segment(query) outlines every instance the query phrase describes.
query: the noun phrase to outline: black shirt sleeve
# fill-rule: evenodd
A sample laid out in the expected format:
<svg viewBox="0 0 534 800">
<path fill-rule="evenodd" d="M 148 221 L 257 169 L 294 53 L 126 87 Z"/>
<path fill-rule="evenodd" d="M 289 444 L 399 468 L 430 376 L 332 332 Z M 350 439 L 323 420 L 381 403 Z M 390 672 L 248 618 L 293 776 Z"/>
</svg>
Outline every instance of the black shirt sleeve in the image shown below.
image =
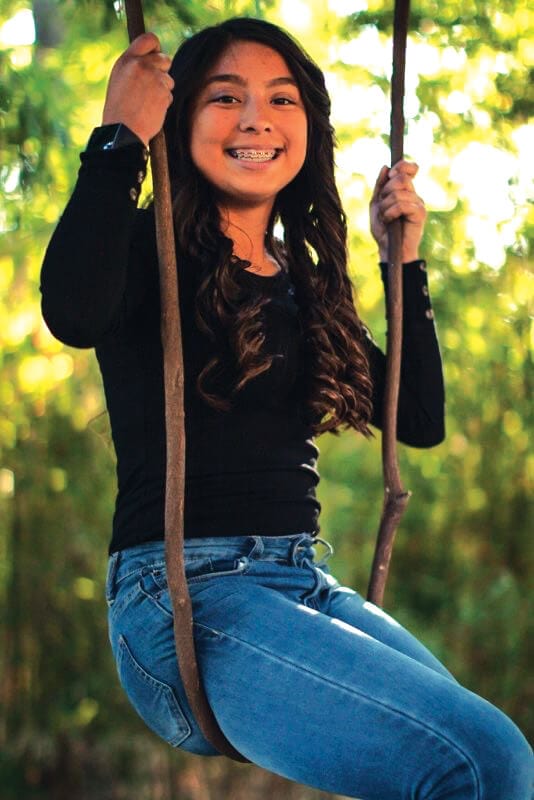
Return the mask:
<svg viewBox="0 0 534 800">
<path fill-rule="evenodd" d="M 397 437 L 400 442 L 416 447 L 431 447 L 440 443 L 445 436 L 444 415 L 444 385 L 441 359 L 428 286 L 426 265 L 423 260 L 403 264 L 403 329 L 401 367 L 397 425 Z M 381 428 L 385 383 L 386 362 L 385 355 L 369 337 L 369 357 L 374 389 L 372 425 Z M 387 298 L 386 264 L 381 264 L 382 277 Z"/>
<path fill-rule="evenodd" d="M 133 231 L 140 188 L 145 176 L 148 152 L 140 141 L 117 149 L 88 149 L 80 155 L 81 163 L 76 186 L 51 238 L 45 254 L 41 274 L 42 312 L 49 329 L 60 340 L 69 345 L 86 348 L 95 346 L 118 323 L 124 299 L 129 252 L 132 245 Z"/>
</svg>

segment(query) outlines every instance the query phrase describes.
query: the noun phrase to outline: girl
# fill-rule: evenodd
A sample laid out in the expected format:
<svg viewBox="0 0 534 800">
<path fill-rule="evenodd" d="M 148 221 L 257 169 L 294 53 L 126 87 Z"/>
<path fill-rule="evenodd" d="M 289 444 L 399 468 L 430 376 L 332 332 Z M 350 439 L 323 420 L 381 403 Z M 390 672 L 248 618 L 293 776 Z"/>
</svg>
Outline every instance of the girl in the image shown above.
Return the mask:
<svg viewBox="0 0 534 800">
<path fill-rule="evenodd" d="M 429 800 L 528 800 L 533 757 L 517 727 L 495 707 L 460 686 L 443 665 L 392 618 L 334 579 L 323 559 L 316 561 L 319 517 L 316 434 L 349 426 L 369 437 L 369 425 L 380 426 L 385 360 L 357 316 L 347 270 L 346 225 L 334 179 L 334 137 L 329 121 L 329 100 L 321 71 L 288 35 L 273 25 L 252 19 L 233 19 L 184 41 L 171 64 L 152 33 L 137 38 L 115 64 L 110 79 L 101 127 L 95 130 L 84 153 L 76 187 L 49 245 L 42 270 L 43 314 L 54 335 L 76 347 L 94 347 L 102 373 L 117 458 L 118 491 L 106 586 L 110 640 L 122 686 L 145 723 L 170 744 L 196 754 L 217 755 L 193 719 L 178 673 L 165 568 L 163 526 L 165 454 L 159 296 L 153 208 L 136 209 L 148 155 L 146 145 L 164 123 L 167 138 L 179 272 L 185 380 L 186 434 L 185 563 L 193 610 L 197 656 L 208 700 L 227 739 L 250 761 L 294 780 L 330 792 L 371 800 L 422 798 Z M 371 204 L 371 226 L 383 262 L 386 258 L 386 225 L 402 216 L 405 307 L 404 344 L 398 427 L 400 440 L 415 447 L 430 447 L 443 439 L 443 382 L 424 264 L 418 252 L 426 212 L 411 183 L 418 167 L 403 161 L 379 173 Z M 284 240 L 273 234 L 280 221 Z"/>
</svg>

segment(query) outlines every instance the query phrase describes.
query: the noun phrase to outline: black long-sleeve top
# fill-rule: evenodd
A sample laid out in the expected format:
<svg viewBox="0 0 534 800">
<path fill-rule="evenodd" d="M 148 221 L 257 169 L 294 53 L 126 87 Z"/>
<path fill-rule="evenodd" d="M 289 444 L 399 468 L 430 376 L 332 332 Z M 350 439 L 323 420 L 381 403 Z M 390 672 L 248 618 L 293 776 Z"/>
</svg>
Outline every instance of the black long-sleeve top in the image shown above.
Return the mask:
<svg viewBox="0 0 534 800">
<path fill-rule="evenodd" d="M 130 145 L 117 150 L 83 152 L 77 183 L 46 251 L 41 277 L 42 311 L 51 332 L 64 343 L 76 347 L 94 347 L 101 371 L 117 460 L 118 492 L 109 553 L 164 536 L 165 437 L 164 426 L 164 399 L 158 274 L 153 209 L 137 209 L 138 192 L 146 171 L 146 150 L 140 145 Z M 320 504 L 316 498 L 318 450 L 311 429 L 299 411 L 297 399 L 301 326 L 289 269 L 268 278 L 240 269 L 237 279 L 246 292 L 267 294 L 271 299 L 263 309 L 267 352 L 278 354 L 271 368 L 245 385 L 232 412 L 216 411 L 205 403 L 195 389 L 195 379 L 213 353 L 211 341 L 196 327 L 194 316 L 195 273 L 180 262 L 179 273 L 185 384 L 186 478 L 184 520 L 184 537 L 258 535 L 285 535 L 302 531 L 319 532 Z M 404 304 L 403 350 L 398 420 L 398 440 L 418 448 L 438 444 L 444 437 L 444 395 L 441 362 L 430 303 L 425 264 L 421 261 L 403 266 Z M 370 339 L 369 356 L 374 387 L 372 424 L 380 428 L 385 377 L 385 356 Z"/>
</svg>

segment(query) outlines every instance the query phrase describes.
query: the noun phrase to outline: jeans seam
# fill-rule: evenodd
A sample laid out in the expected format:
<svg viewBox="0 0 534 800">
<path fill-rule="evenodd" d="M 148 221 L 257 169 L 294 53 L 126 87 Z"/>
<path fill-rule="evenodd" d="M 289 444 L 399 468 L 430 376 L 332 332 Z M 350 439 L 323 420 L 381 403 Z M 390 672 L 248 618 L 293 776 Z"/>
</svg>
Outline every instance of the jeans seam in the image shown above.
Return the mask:
<svg viewBox="0 0 534 800">
<path fill-rule="evenodd" d="M 105 598 L 108 605 L 110 607 L 114 604 L 116 595 L 116 576 L 118 569 L 120 556 L 113 554 L 108 561 L 107 571 L 105 583 Z"/>
<path fill-rule="evenodd" d="M 388 705 L 382 701 L 370 698 L 358 691 L 343 684 L 334 682 L 306 667 L 301 666 L 282 656 L 275 654 L 264 648 L 246 641 L 237 636 L 220 631 L 198 622 L 193 623 L 218 635 L 232 639 L 253 650 L 258 650 L 273 659 L 287 664 L 296 669 L 307 672 L 318 680 L 341 689 L 353 695 L 380 706 L 391 712 L 404 717 L 416 725 L 427 730 L 437 738 L 451 746 L 462 757 L 469 767 L 474 777 L 474 782 L 476 789 L 476 800 L 480 800 L 480 782 L 476 767 L 469 755 L 460 747 L 446 736 L 435 730 L 429 725 L 418 720 L 405 712 Z"/>
<path fill-rule="evenodd" d="M 238 559 L 238 566 L 228 570 L 222 570 L 204 573 L 199 575 L 188 576 L 186 571 L 186 580 L 188 584 L 199 583 L 211 578 L 224 577 L 229 577 L 246 575 L 250 566 L 250 562 L 247 556 L 243 556 Z"/>
<path fill-rule="evenodd" d="M 174 619 L 173 611 L 171 611 L 161 604 L 159 600 L 160 595 L 165 592 L 169 591 L 168 589 L 161 589 L 158 593 L 158 597 L 151 594 L 144 589 L 142 585 L 140 585 L 139 588 L 140 593 L 146 598 L 150 600 L 161 612 L 163 612 L 166 618 Z M 169 595 L 170 598 L 170 591 Z"/>
<path fill-rule="evenodd" d="M 149 562 L 137 567 L 133 568 L 128 572 L 119 575 L 115 575 L 115 582 L 117 586 L 124 580 L 131 577 L 136 574 L 141 572 L 142 570 L 146 570 L 151 571 L 152 569 L 163 568 L 167 565 L 164 560 L 159 560 L 157 561 Z"/>
<path fill-rule="evenodd" d="M 136 595 L 141 591 L 139 583 L 138 581 L 123 598 L 121 595 L 120 601 L 116 594 L 113 601 L 113 602 L 109 607 L 109 617 L 115 619 L 124 609 L 128 607 Z"/>
</svg>

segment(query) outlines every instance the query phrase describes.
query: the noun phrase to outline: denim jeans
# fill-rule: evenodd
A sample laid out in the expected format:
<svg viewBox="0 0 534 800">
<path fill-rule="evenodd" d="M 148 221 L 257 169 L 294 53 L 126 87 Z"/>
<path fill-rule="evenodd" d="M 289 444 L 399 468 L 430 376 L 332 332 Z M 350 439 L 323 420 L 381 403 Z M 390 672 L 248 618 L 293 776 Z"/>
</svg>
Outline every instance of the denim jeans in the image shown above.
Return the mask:
<svg viewBox="0 0 534 800">
<path fill-rule="evenodd" d="M 193 610 L 195 642 L 201 677 L 209 703 L 224 734 L 239 752 L 260 767 L 312 787 L 362 800 L 531 800 L 533 757 L 529 745 L 515 724 L 493 705 L 463 687 L 421 643 L 389 615 L 334 579 L 324 559 L 316 561 L 317 538 L 306 532 L 280 537 L 257 536 L 187 539 L 184 546 L 186 571 Z M 163 542 L 150 542 L 110 555 L 106 587 L 110 640 L 120 681 L 131 703 L 148 727 L 173 747 L 208 756 L 218 755 L 198 729 L 183 689 L 176 660 L 171 601 L 167 586 Z"/>
</svg>

